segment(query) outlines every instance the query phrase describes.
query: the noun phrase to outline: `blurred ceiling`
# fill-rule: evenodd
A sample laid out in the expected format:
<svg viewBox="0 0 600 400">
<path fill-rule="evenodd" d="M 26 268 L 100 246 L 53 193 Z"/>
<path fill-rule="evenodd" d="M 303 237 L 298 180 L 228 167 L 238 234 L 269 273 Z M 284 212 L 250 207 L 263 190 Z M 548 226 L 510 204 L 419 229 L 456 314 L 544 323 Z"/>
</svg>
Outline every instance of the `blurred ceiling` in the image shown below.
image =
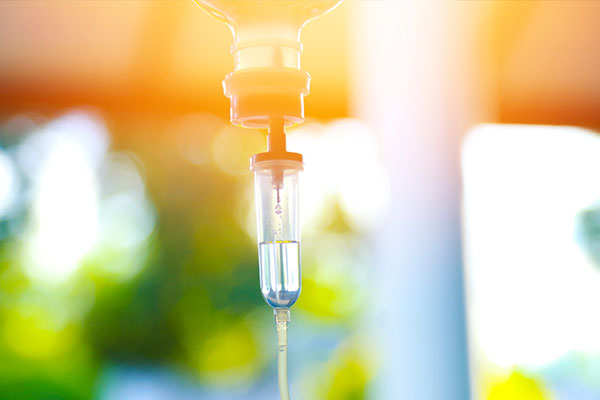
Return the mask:
<svg viewBox="0 0 600 400">
<path fill-rule="evenodd" d="M 221 81 L 232 68 L 232 58 L 229 51 L 232 40 L 228 26 L 204 13 L 192 0 L 118 1 L 96 1 L 55 0 L 51 1 L 0 1 L 0 107 L 6 112 L 32 108 L 62 108 L 74 105 L 89 104 L 106 109 L 128 110 L 173 111 L 181 112 L 201 110 L 224 114 L 228 112 L 228 101 L 222 94 Z M 343 7 L 309 24 L 303 31 L 304 54 L 303 66 L 313 77 L 311 95 L 307 99 L 307 107 L 314 117 L 329 118 L 345 116 L 347 112 L 348 84 L 347 47 L 348 11 Z"/>
<path fill-rule="evenodd" d="M 52 110 L 86 103 L 110 111 L 146 111 L 160 113 L 178 113 L 202 110 L 225 116 L 228 111 L 228 100 L 222 95 L 221 80 L 233 68 L 230 52 L 231 35 L 226 25 L 207 15 L 190 0 L 163 0 L 99 1 L 53 0 L 49 1 L 0 1 L 0 112 L 7 113 L 29 110 Z M 480 46 L 488 71 L 481 71 L 490 81 L 498 105 L 497 122 L 571 124 L 600 128 L 600 1 L 547 1 L 489 2 L 491 12 L 479 14 L 481 25 Z M 307 99 L 307 115 L 323 119 L 348 116 L 352 83 L 349 53 L 356 51 L 349 42 L 353 13 L 349 11 L 357 1 L 345 1 L 337 10 L 309 24 L 303 32 L 304 53 L 302 65 L 313 77 L 311 94 Z M 396 38 L 388 38 L 385 44 L 393 51 Z"/>
<path fill-rule="evenodd" d="M 498 78 L 499 120 L 503 122 L 583 125 L 600 129 L 600 2 L 570 0 L 566 1 L 538 1 L 498 2 L 498 11 L 495 16 Z"/>
</svg>

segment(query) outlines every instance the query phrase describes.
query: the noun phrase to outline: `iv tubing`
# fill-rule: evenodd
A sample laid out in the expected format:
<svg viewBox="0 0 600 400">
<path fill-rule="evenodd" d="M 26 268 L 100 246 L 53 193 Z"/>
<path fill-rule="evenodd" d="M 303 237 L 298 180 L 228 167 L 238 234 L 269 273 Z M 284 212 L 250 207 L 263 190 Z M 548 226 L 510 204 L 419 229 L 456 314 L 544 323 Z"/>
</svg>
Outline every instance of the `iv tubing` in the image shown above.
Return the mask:
<svg viewBox="0 0 600 400">
<path fill-rule="evenodd" d="M 278 380 L 281 400 L 290 400 L 287 369 L 287 336 L 288 324 L 290 320 L 290 313 L 289 309 L 282 308 L 273 310 L 274 311 L 278 340 Z"/>
</svg>

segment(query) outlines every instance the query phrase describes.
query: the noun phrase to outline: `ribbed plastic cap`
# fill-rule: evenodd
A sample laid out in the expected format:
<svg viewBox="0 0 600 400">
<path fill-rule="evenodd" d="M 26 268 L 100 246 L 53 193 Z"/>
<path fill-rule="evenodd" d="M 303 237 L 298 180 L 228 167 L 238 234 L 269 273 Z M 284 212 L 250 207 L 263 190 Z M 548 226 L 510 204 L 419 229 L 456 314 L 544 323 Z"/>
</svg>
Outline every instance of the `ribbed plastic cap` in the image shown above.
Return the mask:
<svg viewBox="0 0 600 400">
<path fill-rule="evenodd" d="M 288 161 L 292 164 L 296 164 L 299 163 L 301 168 L 303 167 L 303 158 L 301 154 L 292 152 L 264 152 L 253 155 L 250 160 L 251 168 L 253 170 L 255 169 L 256 165 L 260 163 L 274 161 L 272 162 L 280 161 L 284 162 Z"/>
<path fill-rule="evenodd" d="M 254 128 L 268 128 L 269 122 L 272 115 L 279 115 L 283 118 L 285 127 L 304 122 L 304 98 L 309 92 L 310 75 L 306 71 L 290 68 L 272 68 L 266 67 L 234 71 L 226 76 L 223 82 L 224 93 L 231 100 L 231 120 L 235 125 Z"/>
</svg>

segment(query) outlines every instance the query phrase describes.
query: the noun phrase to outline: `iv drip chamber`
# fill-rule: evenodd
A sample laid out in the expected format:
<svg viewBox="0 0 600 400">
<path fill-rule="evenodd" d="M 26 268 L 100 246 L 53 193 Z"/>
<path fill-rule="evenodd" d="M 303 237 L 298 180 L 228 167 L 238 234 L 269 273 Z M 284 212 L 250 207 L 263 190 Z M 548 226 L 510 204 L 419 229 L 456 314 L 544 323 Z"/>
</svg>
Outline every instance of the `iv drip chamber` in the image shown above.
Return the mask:
<svg viewBox="0 0 600 400">
<path fill-rule="evenodd" d="M 260 155 L 268 155 L 269 153 L 256 154 L 253 159 L 252 168 L 255 174 L 255 186 L 260 282 L 261 291 L 267 303 L 274 308 L 290 308 L 300 296 L 301 286 L 300 226 L 299 215 L 299 176 L 304 164 L 300 160 L 280 159 L 260 160 Z M 296 153 L 286 153 L 291 155 Z"/>
</svg>

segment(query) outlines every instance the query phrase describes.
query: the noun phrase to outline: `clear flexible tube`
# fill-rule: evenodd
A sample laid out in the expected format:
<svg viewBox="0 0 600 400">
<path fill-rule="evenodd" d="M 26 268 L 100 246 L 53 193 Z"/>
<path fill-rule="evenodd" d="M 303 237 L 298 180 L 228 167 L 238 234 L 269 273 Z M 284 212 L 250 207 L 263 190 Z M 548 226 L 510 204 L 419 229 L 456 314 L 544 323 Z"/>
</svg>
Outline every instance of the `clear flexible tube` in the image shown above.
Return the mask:
<svg viewBox="0 0 600 400">
<path fill-rule="evenodd" d="M 287 336 L 288 326 L 290 319 L 290 310 L 285 308 L 274 309 L 276 328 L 277 328 L 278 344 L 278 380 L 281 400 L 290 400 L 287 367 Z"/>
</svg>

